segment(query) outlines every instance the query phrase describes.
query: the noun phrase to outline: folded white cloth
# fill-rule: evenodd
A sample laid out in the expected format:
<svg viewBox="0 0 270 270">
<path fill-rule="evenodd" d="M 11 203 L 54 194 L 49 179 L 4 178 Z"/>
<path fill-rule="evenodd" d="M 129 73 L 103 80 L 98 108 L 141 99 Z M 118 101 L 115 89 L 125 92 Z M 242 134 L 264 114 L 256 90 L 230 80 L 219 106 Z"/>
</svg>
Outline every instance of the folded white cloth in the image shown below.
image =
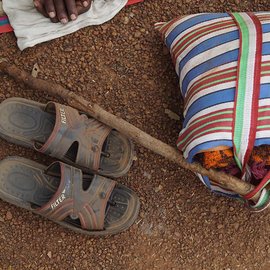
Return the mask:
<svg viewBox="0 0 270 270">
<path fill-rule="evenodd" d="M 106 22 L 114 17 L 126 4 L 128 0 L 93 0 L 89 11 L 79 16 L 77 20 L 64 25 L 60 23 L 51 23 L 50 20 L 37 12 L 33 4 L 33 0 L 3 0 L 3 8 L 8 17 L 17 38 L 18 47 L 22 50 L 28 47 L 31 47 L 42 42 L 48 41 L 74 32 L 84 27 L 91 25 L 98 25 Z"/>
</svg>

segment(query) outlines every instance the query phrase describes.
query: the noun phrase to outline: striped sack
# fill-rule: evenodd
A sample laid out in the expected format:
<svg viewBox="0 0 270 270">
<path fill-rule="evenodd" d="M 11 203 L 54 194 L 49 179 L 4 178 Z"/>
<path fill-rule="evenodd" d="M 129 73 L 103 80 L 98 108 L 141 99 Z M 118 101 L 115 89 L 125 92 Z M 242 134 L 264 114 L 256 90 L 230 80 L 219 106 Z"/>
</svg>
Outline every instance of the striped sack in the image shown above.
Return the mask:
<svg viewBox="0 0 270 270">
<path fill-rule="evenodd" d="M 270 12 L 262 12 L 260 13 L 207 13 L 182 16 L 166 23 L 158 23 L 154 26 L 159 30 L 171 54 L 174 65 L 179 78 L 180 89 L 184 100 L 184 122 L 177 143 L 178 148 L 189 162 L 193 162 L 195 155 L 202 152 L 220 149 L 233 148 L 234 157 L 238 166 L 242 172 L 242 178 L 245 182 L 250 180 L 250 172 L 248 162 L 254 146 L 270 145 Z M 270 172 L 265 177 L 253 192 L 245 196 L 244 200 L 251 200 L 255 194 L 260 193 L 261 197 L 254 208 L 262 208 L 268 200 L 269 192 L 265 188 L 270 178 Z M 213 191 L 236 198 L 242 198 L 241 196 L 219 186 L 205 176 L 199 175 L 202 182 Z"/>
</svg>

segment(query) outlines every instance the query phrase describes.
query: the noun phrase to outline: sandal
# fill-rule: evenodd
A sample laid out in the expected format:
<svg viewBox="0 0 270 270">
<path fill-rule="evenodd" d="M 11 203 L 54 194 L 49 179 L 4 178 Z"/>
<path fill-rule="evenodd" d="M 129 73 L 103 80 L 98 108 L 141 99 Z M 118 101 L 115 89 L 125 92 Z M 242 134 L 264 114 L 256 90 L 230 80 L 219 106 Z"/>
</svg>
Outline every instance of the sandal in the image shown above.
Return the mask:
<svg viewBox="0 0 270 270">
<path fill-rule="evenodd" d="M 85 174 L 79 169 L 61 162 L 55 162 L 47 168 L 42 165 L 27 159 L 18 157 L 10 157 L 0 161 L 0 198 L 5 201 L 34 212 L 77 232 L 92 235 L 102 235 L 115 234 L 123 231 L 129 228 L 137 218 L 140 204 L 137 195 L 131 190 L 124 186 L 102 176 Z"/>
<path fill-rule="evenodd" d="M 36 150 L 61 160 L 76 167 L 109 177 L 120 177 L 128 172 L 134 159 L 134 154 L 133 145 L 131 141 L 117 131 L 86 115 L 71 107 L 52 102 L 49 102 L 47 105 L 21 98 L 8 98 L 0 104 L 0 136 L 10 142 L 36 149 Z"/>
</svg>

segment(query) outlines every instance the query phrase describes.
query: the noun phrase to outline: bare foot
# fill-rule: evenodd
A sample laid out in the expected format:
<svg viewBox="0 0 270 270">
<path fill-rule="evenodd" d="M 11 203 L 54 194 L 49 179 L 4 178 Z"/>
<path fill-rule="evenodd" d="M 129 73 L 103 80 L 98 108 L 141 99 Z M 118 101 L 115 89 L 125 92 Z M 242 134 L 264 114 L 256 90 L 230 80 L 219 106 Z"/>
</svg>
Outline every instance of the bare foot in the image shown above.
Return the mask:
<svg viewBox="0 0 270 270">
<path fill-rule="evenodd" d="M 91 5 L 91 0 L 34 0 L 33 2 L 38 12 L 39 12 L 46 17 L 50 18 L 52 22 L 56 23 L 59 22 L 65 24 L 69 21 L 71 21 L 76 20 L 79 15 L 89 10 Z"/>
</svg>

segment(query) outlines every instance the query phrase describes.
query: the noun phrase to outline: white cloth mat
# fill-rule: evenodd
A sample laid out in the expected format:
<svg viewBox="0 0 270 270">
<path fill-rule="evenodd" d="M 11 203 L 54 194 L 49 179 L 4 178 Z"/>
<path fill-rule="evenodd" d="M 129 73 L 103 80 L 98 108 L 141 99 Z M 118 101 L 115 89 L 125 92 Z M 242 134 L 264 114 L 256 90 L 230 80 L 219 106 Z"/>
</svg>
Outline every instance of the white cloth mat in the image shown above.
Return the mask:
<svg viewBox="0 0 270 270">
<path fill-rule="evenodd" d="M 23 50 L 28 47 L 31 47 L 37 44 L 57 38 L 74 32 L 86 26 L 103 24 L 113 18 L 126 4 L 127 0 L 93 0 L 89 11 L 79 16 L 76 21 L 70 22 L 65 25 L 58 23 L 51 23 L 49 19 L 38 13 L 35 8 L 32 0 L 3 0 L 3 8 L 8 17 L 17 38 L 18 47 Z"/>
</svg>

